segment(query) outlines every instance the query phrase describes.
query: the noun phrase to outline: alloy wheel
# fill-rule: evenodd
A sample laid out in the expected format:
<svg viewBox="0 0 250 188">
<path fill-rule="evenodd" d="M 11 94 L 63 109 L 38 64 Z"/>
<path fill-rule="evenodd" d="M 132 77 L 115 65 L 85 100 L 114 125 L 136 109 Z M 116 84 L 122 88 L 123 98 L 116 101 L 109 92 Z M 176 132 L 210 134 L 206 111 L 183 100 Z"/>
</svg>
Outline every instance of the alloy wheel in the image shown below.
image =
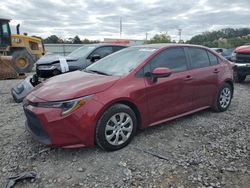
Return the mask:
<svg viewBox="0 0 250 188">
<path fill-rule="evenodd" d="M 121 145 L 127 141 L 131 135 L 132 132 L 134 127 L 133 126 L 133 121 L 129 114 L 128 114 L 124 112 L 120 112 L 113 115 L 108 121 L 105 128 L 105 137 L 109 144 L 116 146 Z"/>
<path fill-rule="evenodd" d="M 231 97 L 231 92 L 229 88 L 225 87 L 221 92 L 219 102 L 221 107 L 225 109 L 226 108 L 227 108 L 230 103 Z"/>
</svg>

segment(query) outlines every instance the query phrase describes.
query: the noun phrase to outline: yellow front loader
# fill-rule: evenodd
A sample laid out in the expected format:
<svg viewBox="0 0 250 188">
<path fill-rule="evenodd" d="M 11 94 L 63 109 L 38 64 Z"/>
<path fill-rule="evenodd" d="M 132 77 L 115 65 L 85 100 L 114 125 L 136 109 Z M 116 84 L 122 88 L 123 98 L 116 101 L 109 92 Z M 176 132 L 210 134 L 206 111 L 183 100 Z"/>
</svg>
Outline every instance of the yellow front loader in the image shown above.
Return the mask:
<svg viewBox="0 0 250 188">
<path fill-rule="evenodd" d="M 19 23 L 17 26 L 17 34 L 11 34 L 11 32 L 9 24 L 10 20 L 8 19 L 0 18 L 0 79 L 6 79 L 17 78 L 27 72 L 31 72 L 35 62 L 43 55 L 45 54 L 45 51 L 42 39 L 39 37 L 34 36 L 20 35 L 19 28 Z"/>
</svg>

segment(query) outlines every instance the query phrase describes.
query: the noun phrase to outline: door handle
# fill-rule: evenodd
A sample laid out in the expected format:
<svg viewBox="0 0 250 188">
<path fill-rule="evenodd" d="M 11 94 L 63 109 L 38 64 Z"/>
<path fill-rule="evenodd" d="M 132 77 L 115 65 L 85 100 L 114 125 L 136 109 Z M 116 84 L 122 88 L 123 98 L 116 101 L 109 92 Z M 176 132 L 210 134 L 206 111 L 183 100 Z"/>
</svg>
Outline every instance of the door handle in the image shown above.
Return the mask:
<svg viewBox="0 0 250 188">
<path fill-rule="evenodd" d="M 184 80 L 187 81 L 192 80 L 193 79 L 191 75 L 187 75 Z"/>
<path fill-rule="evenodd" d="M 219 73 L 220 71 L 218 69 L 214 69 L 213 73 Z"/>
</svg>

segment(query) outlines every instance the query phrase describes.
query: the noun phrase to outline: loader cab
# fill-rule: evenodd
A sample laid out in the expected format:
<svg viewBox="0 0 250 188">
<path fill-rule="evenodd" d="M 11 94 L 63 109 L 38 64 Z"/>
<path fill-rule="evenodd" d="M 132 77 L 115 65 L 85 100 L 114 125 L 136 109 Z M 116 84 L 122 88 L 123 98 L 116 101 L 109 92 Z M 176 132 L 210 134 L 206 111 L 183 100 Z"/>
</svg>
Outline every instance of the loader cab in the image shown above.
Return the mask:
<svg viewBox="0 0 250 188">
<path fill-rule="evenodd" d="M 10 20 L 6 19 L 1 19 L 0 17 L 0 48 L 5 48 L 11 45 L 11 33 L 9 23 Z"/>
</svg>

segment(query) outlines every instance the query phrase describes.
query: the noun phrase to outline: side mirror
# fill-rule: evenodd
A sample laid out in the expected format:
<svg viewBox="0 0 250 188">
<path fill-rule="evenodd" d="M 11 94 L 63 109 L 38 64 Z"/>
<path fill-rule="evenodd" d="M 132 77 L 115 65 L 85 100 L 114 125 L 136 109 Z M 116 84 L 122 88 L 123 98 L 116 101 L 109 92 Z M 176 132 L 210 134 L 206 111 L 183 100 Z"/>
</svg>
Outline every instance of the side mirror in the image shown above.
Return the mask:
<svg viewBox="0 0 250 188">
<path fill-rule="evenodd" d="M 157 67 L 159 68 L 155 68 L 150 74 L 152 78 L 154 84 L 155 83 L 156 83 L 159 77 L 160 78 L 169 77 L 172 73 L 172 72 L 169 68 L 161 67 Z"/>
<path fill-rule="evenodd" d="M 91 62 L 93 62 L 97 61 L 101 59 L 101 56 L 97 54 L 93 54 L 90 59 Z"/>
</svg>

